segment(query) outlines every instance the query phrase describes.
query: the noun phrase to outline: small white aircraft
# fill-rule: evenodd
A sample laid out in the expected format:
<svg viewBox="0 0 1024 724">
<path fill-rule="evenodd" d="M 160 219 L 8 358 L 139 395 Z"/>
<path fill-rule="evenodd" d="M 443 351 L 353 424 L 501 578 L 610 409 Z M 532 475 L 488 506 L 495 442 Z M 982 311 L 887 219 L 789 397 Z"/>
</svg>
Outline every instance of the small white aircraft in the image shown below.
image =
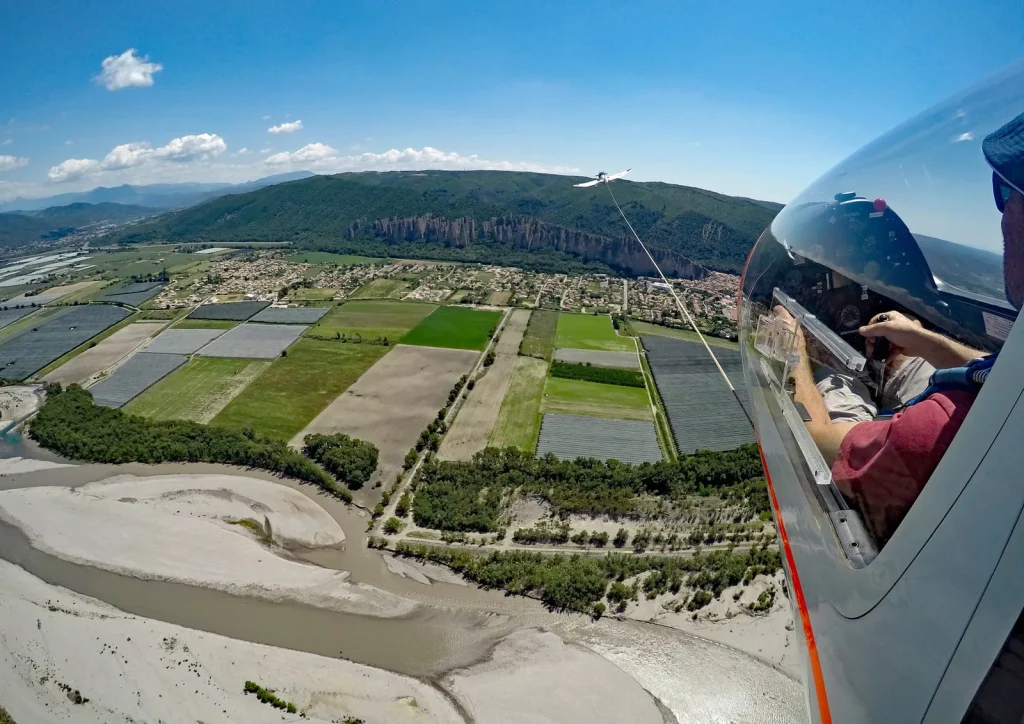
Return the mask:
<svg viewBox="0 0 1024 724">
<path fill-rule="evenodd" d="M 613 174 L 608 174 L 604 172 L 599 172 L 593 180 L 573 185 L 578 188 L 583 188 L 595 186 L 602 183 L 609 183 L 612 181 L 625 177 L 626 175 L 632 169 L 627 169 L 624 171 Z"/>
</svg>

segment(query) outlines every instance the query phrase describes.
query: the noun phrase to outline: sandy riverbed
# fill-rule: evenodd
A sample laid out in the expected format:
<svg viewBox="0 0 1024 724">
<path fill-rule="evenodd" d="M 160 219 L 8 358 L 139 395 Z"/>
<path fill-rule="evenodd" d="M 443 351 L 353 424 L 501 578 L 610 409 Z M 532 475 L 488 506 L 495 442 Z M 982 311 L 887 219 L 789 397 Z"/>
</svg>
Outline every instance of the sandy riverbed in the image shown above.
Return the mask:
<svg viewBox="0 0 1024 724">
<path fill-rule="evenodd" d="M 56 487 L 23 488 L 0 492 L 0 519 L 21 528 L 34 547 L 61 559 L 135 577 L 184 583 L 274 601 L 294 601 L 327 609 L 387 617 L 408 614 L 417 604 L 374 587 L 348 582 L 349 574 L 289 560 L 277 543 L 324 546 L 341 544 L 346 537 L 337 522 L 307 497 L 288 488 L 258 479 L 235 476 L 183 476 L 136 478 L 122 476 L 76 488 Z M 247 518 L 263 526 L 269 519 L 275 545 L 268 546 L 249 528 L 227 522 Z"/>
<path fill-rule="evenodd" d="M 115 721 L 213 722 L 280 723 L 283 713 L 242 693 L 245 680 L 255 681 L 307 713 L 307 721 L 325 723 L 353 716 L 372 722 L 456 724 L 465 720 L 441 692 L 417 680 L 359 664 L 236 640 L 127 614 L 94 599 L 47 584 L 18 567 L 0 560 L 0 684 L 0 703 L 19 724 L 64 721 L 104 724 Z M 61 686 L 80 692 L 89 702 L 75 705 Z"/>
<path fill-rule="evenodd" d="M 571 722 L 627 722 L 661 724 L 665 719 L 653 697 L 628 675 L 607 660 L 587 649 L 567 644 L 555 634 L 524 629 L 504 639 L 497 647 L 489 659 L 472 667 L 454 672 L 443 681 L 478 724 L 510 724 L 520 722 L 562 723 Z"/>
</svg>

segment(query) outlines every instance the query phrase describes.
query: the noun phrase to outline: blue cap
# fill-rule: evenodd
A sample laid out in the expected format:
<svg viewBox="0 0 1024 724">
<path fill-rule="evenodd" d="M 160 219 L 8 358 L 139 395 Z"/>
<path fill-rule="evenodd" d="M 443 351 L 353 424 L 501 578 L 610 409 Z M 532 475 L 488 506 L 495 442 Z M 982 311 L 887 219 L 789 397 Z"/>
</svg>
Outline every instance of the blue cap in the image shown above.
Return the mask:
<svg viewBox="0 0 1024 724">
<path fill-rule="evenodd" d="M 1019 189 L 1024 189 L 1024 112 L 995 131 L 986 136 L 982 144 L 982 149 L 988 163 L 1004 178 Z"/>
</svg>

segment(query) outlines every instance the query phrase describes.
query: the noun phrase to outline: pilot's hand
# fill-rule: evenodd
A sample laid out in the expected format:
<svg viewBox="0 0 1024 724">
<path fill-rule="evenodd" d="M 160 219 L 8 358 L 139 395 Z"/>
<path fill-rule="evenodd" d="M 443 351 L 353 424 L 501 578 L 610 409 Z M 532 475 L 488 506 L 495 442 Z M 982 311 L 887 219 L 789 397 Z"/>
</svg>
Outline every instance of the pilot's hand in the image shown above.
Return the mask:
<svg viewBox="0 0 1024 724">
<path fill-rule="evenodd" d="M 772 310 L 774 315 L 795 331 L 793 346 L 793 352 L 797 353 L 802 363 L 807 363 L 808 357 L 805 338 L 801 326 L 793 316 L 781 305 L 777 305 Z"/>
<path fill-rule="evenodd" d="M 866 338 L 866 347 L 867 355 L 871 358 L 875 339 L 883 337 L 889 340 L 892 347 L 889 357 L 900 354 L 912 357 L 924 357 L 931 336 L 923 327 L 920 322 L 895 311 L 874 315 L 867 325 L 860 327 L 859 333 Z"/>
</svg>

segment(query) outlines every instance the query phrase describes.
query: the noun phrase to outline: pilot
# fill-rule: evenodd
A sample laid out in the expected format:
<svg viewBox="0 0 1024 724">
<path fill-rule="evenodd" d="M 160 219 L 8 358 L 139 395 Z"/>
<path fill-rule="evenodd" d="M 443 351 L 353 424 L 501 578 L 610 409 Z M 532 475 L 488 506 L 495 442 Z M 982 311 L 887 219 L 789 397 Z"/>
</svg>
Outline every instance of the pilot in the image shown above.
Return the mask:
<svg viewBox="0 0 1024 724">
<path fill-rule="evenodd" d="M 888 419 L 867 419 L 876 413 L 864 388 L 862 400 L 851 402 L 858 390 L 849 380 L 831 376 L 816 383 L 801 330 L 797 329 L 796 346 L 800 361 L 793 367 L 794 400 L 804 405 L 810 418 L 806 426 L 832 470 L 833 480 L 846 498 L 864 514 L 865 523 L 882 545 L 895 531 L 947 450 L 975 400 L 976 390 L 929 387 L 918 395 L 922 370 L 956 368 L 967 364 L 991 366 L 994 358 L 922 327 L 920 323 L 895 311 L 874 316 L 859 332 L 871 343 L 884 336 L 893 348 L 886 366 L 894 370 L 893 385 L 886 385 L 887 392 L 906 405 Z M 993 171 L 992 181 L 996 206 L 1002 214 L 1001 226 L 1004 243 L 1004 279 L 1007 298 L 1019 312 L 1024 300 L 1024 113 L 984 138 L 982 150 Z M 896 382 L 903 371 L 910 370 L 901 382 Z M 780 307 L 775 313 L 789 317 Z"/>
</svg>

